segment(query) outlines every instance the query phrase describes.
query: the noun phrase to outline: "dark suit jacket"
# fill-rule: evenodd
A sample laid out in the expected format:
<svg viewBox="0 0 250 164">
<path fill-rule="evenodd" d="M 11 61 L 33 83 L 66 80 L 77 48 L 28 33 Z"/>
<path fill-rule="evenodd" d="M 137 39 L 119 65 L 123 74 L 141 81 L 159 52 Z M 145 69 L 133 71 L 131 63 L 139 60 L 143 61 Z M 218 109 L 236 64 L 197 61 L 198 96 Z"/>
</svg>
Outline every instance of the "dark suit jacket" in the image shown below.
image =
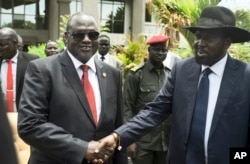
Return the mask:
<svg viewBox="0 0 250 164">
<path fill-rule="evenodd" d="M 3 97 L 1 87 L 0 88 L 0 132 L 1 136 L 0 143 L 0 163 L 3 164 L 15 164 L 19 163 L 17 161 L 16 151 L 14 147 L 14 143 L 12 134 L 11 130 L 6 114 L 5 104 L 3 102 Z"/>
<path fill-rule="evenodd" d="M 25 78 L 23 92 L 21 99 L 19 108 L 18 127 L 20 137 L 25 141 L 32 146 L 32 150 L 30 160 L 30 164 L 42 163 L 51 164 L 60 163 L 67 164 L 74 164 L 87 163 L 83 158 L 86 152 L 89 140 L 98 140 L 113 132 L 115 128 L 119 127 L 122 123 L 122 110 L 121 95 L 122 91 L 121 74 L 118 70 L 100 61 L 96 60 L 95 62 L 100 88 L 102 106 L 98 126 L 95 126 L 80 79 L 74 66 L 66 50 L 65 51 L 60 54 L 45 58 L 32 61 L 28 66 Z M 118 152 L 118 150 L 107 164 L 125 164 L 127 161 L 126 151 Z"/>
<path fill-rule="evenodd" d="M 30 61 L 35 59 L 39 58 L 38 56 L 21 51 L 19 51 L 18 58 L 17 66 L 16 83 L 16 103 L 17 109 L 18 109 L 20 98 L 22 92 L 24 77 L 27 66 Z"/>
<path fill-rule="evenodd" d="M 185 158 L 186 146 L 188 141 L 192 116 L 195 102 L 195 98 L 201 66 L 196 63 L 194 58 L 191 58 L 176 64 L 171 72 L 167 82 L 164 86 L 154 102 L 150 103 L 130 122 L 116 130 L 121 136 L 121 142 L 123 146 L 127 146 L 133 142 L 135 138 L 141 137 L 143 135 L 152 128 L 159 124 L 164 120 L 172 113 L 173 118 L 171 132 L 171 138 L 167 161 L 170 164 L 185 164 Z M 223 76 L 215 109 L 208 142 L 208 164 L 229 164 L 229 153 L 230 147 L 244 147 L 248 146 L 249 141 L 248 137 L 249 127 L 250 89 L 250 66 L 237 60 L 228 57 L 228 58 Z M 153 111 L 149 109 L 154 108 Z"/>
</svg>

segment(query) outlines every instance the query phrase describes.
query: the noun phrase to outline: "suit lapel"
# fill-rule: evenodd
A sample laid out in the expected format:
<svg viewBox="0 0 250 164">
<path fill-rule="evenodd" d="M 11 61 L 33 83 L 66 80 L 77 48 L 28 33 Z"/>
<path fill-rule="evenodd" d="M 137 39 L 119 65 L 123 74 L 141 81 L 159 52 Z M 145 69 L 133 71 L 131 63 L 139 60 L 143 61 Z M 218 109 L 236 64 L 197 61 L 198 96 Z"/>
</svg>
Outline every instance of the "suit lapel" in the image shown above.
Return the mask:
<svg viewBox="0 0 250 164">
<path fill-rule="evenodd" d="M 63 52 L 63 53 L 58 56 L 59 60 L 61 64 L 62 72 L 69 83 L 75 92 L 83 108 L 87 113 L 87 114 L 92 121 L 94 125 L 95 124 L 92 116 L 90 108 L 88 104 L 88 101 L 82 86 L 81 81 L 78 76 L 77 71 L 71 71 L 76 69 L 75 68 L 74 65 L 66 51 Z"/>
<path fill-rule="evenodd" d="M 238 66 L 235 61 L 235 60 L 228 56 L 228 59 L 225 68 L 221 83 L 217 101 L 214 113 L 214 115 L 210 131 L 209 135 L 209 139 L 213 134 L 214 132 L 222 114 L 225 109 L 225 107 L 229 100 L 229 98 L 232 93 L 233 88 L 236 82 L 238 76 L 240 72 L 238 70 Z"/>
<path fill-rule="evenodd" d="M 100 92 L 101 98 L 101 111 L 98 123 L 99 124 L 102 120 L 103 113 L 105 110 L 104 108 L 106 103 L 103 98 L 107 96 L 103 96 L 108 93 L 107 89 L 106 85 L 107 87 L 107 81 L 109 74 L 109 72 L 107 72 L 102 63 L 100 60 L 95 60 L 95 62 L 97 74 L 98 79 L 99 83 Z"/>
<path fill-rule="evenodd" d="M 194 108 L 196 97 L 196 93 L 198 85 L 200 73 L 201 71 L 201 66 L 197 64 L 193 58 L 190 62 L 193 62 L 189 65 L 191 65 L 188 70 L 186 70 L 184 74 L 188 75 L 186 83 L 188 83 L 187 86 L 190 86 L 186 88 L 187 100 L 188 104 L 187 105 L 186 117 L 187 115 L 186 122 L 186 136 L 185 140 L 186 144 L 188 142 L 188 138 L 190 130 L 191 123 L 194 110 Z"/>
<path fill-rule="evenodd" d="M 26 70 L 26 65 L 27 67 L 28 62 L 23 56 L 23 54 L 19 52 L 17 62 L 17 69 L 16 74 L 17 72 L 16 79 L 16 88 L 17 92 L 21 92 L 22 87 L 19 85 L 23 83 L 20 82 L 23 80 L 22 75 L 24 75 Z"/>
</svg>

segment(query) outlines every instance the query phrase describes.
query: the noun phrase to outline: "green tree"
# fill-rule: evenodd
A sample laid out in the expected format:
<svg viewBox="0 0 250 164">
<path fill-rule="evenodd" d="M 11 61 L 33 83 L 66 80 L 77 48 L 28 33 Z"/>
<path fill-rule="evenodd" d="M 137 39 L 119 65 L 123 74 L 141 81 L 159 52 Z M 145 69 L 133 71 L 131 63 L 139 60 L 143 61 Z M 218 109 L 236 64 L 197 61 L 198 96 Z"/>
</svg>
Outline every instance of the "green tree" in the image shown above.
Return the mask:
<svg viewBox="0 0 250 164">
<path fill-rule="evenodd" d="M 158 23 L 162 23 L 166 25 L 165 26 L 162 31 L 165 34 L 170 35 L 171 41 L 172 39 L 173 44 L 178 44 L 178 41 L 179 37 L 176 37 L 176 32 L 181 32 L 185 37 L 191 46 L 193 44 L 194 38 L 193 34 L 192 34 L 187 30 L 183 30 L 182 26 L 191 26 L 196 24 L 199 18 L 199 16 L 201 12 L 204 8 L 208 6 L 216 5 L 221 1 L 219 0 L 164 0 L 166 1 L 158 0 L 152 0 L 151 2 L 153 7 L 153 11 L 156 16 L 156 19 Z M 171 31 L 167 34 L 166 31 Z M 173 35 L 171 37 L 171 34 L 175 34 Z"/>
<path fill-rule="evenodd" d="M 154 12 L 159 23 L 166 24 L 162 31 L 163 34 L 169 35 L 172 41 L 172 45 L 178 44 L 178 38 L 176 33 L 181 32 L 188 41 L 191 48 L 195 38 L 193 34 L 187 30 L 183 29 L 182 26 L 195 26 L 199 18 L 201 12 L 205 7 L 217 5 L 221 0 L 163 0 L 152 0 L 151 3 Z M 236 58 L 246 62 L 250 62 L 249 56 L 250 48 L 249 44 L 234 44 L 230 47 L 229 51 L 232 56 Z M 236 26 L 240 27 L 249 31 L 250 29 L 250 11 L 240 10 L 235 11 L 236 21 Z M 193 54 L 187 55 L 186 50 L 183 51 L 178 49 L 176 50 L 180 53 L 185 55 L 179 55 L 185 58 L 190 56 Z"/>
<path fill-rule="evenodd" d="M 124 74 L 126 76 L 129 70 L 137 65 L 147 58 L 148 54 L 148 51 L 147 46 L 145 42 L 145 36 L 143 35 L 138 35 L 135 39 L 131 40 L 128 36 L 126 39 L 126 43 L 127 42 L 125 46 L 118 46 L 114 48 L 114 52 L 121 61 L 123 61 L 125 67 Z"/>
</svg>

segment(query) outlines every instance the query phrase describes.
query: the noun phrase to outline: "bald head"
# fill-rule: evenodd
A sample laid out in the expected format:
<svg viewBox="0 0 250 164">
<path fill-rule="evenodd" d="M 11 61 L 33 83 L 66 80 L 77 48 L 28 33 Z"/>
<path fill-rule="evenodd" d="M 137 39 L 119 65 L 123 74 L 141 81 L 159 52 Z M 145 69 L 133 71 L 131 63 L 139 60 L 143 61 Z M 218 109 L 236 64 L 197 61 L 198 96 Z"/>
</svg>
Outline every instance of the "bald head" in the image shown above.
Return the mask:
<svg viewBox="0 0 250 164">
<path fill-rule="evenodd" d="M 93 17 L 82 12 L 78 12 L 74 14 L 73 14 L 69 19 L 67 23 L 66 30 L 67 31 L 71 31 L 69 30 L 74 29 L 75 26 L 86 25 L 87 27 L 90 23 L 95 26 L 95 30 L 98 30 L 98 27 L 96 22 L 94 18 L 95 17 Z M 85 20 L 84 22 L 81 20 Z"/>
<path fill-rule="evenodd" d="M 14 29 L 6 27 L 5 27 L 1 29 L 0 30 L 0 52 L 3 59 L 10 59 L 14 57 L 17 53 L 18 45 L 18 35 Z"/>
<path fill-rule="evenodd" d="M 1 29 L 0 32 L 0 36 L 2 39 L 6 39 L 12 41 L 16 43 L 18 42 L 18 35 L 14 29 L 6 27 L 5 27 Z"/>
</svg>

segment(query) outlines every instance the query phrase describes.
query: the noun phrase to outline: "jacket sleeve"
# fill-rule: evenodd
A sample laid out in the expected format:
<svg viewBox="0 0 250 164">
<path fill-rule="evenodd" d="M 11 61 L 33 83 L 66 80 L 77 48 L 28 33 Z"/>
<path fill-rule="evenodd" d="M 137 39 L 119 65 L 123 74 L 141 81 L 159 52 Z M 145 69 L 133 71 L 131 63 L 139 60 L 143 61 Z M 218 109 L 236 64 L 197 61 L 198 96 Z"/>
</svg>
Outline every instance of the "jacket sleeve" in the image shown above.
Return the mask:
<svg viewBox="0 0 250 164">
<path fill-rule="evenodd" d="M 81 163 L 88 146 L 88 142 L 74 136 L 56 124 L 49 121 L 50 108 L 49 106 L 50 88 L 52 88 L 51 83 L 51 77 L 46 70 L 47 65 L 38 65 L 42 63 L 34 62 L 30 62 L 26 71 L 23 89 L 22 96 L 20 102 L 18 113 L 18 131 L 19 135 L 23 140 L 34 148 L 47 153 L 49 156 L 59 160 L 63 163 L 69 162 L 70 163 Z"/>
<path fill-rule="evenodd" d="M 1 136 L 0 145 L 0 155 L 1 163 L 4 164 L 16 164 L 18 163 L 17 160 L 16 152 L 14 146 L 12 138 L 13 138 L 6 114 L 5 105 L 3 102 L 3 98 L 1 88 L 0 89 L 0 130 Z"/>
<path fill-rule="evenodd" d="M 116 125 L 115 129 L 116 128 L 120 127 L 123 123 L 123 111 L 122 100 L 123 102 L 122 95 L 122 74 L 120 71 L 119 76 L 119 88 L 118 93 L 119 91 L 118 95 L 119 95 L 117 106 L 117 112 L 116 121 Z M 111 164 L 128 164 L 127 154 L 126 149 L 124 149 L 120 151 L 119 150 L 115 150 L 113 158 L 113 163 Z"/>
</svg>

